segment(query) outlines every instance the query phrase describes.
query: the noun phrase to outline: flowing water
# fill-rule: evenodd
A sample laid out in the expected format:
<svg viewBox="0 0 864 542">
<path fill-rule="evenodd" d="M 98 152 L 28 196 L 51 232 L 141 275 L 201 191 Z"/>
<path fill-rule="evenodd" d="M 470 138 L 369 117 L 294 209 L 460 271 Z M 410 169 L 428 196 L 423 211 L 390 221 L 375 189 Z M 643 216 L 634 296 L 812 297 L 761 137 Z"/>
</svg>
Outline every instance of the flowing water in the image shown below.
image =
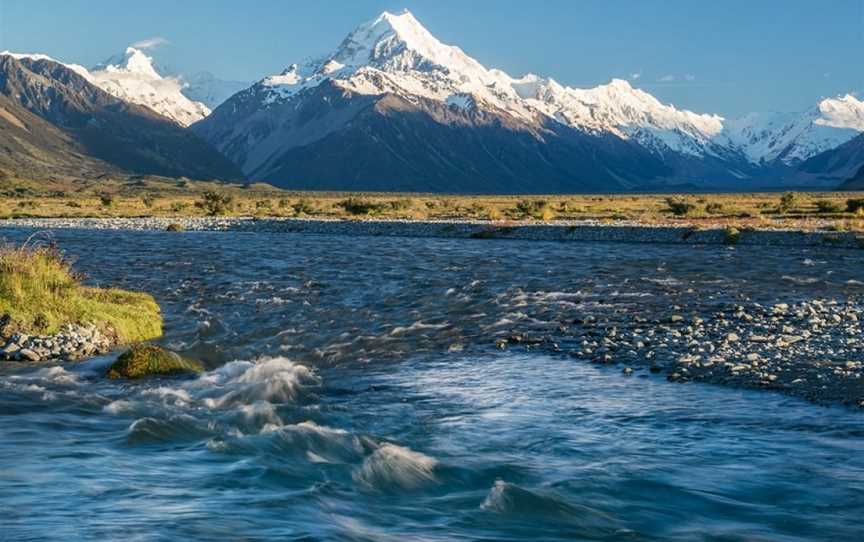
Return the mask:
<svg viewBox="0 0 864 542">
<path fill-rule="evenodd" d="M 496 349 L 495 338 L 512 330 L 550 329 L 584 311 L 667 313 L 673 305 L 704 308 L 741 299 L 764 303 L 864 294 L 864 256 L 854 251 L 449 240 L 220 233 L 101 232 L 66 230 L 53 235 L 91 282 L 145 290 L 157 296 L 167 321 L 163 344 L 204 361 L 209 369 L 201 378 L 114 382 L 100 376 L 111 356 L 67 366 L 0 367 L 0 540 L 84 539 L 161 540 L 861 540 L 864 533 L 864 419 L 859 411 L 817 406 L 782 395 L 697 384 L 671 384 L 660 376 L 622 377 L 619 368 L 600 368 L 548 350 Z M 5 230 L 6 239 L 22 240 L 31 232 Z"/>
</svg>

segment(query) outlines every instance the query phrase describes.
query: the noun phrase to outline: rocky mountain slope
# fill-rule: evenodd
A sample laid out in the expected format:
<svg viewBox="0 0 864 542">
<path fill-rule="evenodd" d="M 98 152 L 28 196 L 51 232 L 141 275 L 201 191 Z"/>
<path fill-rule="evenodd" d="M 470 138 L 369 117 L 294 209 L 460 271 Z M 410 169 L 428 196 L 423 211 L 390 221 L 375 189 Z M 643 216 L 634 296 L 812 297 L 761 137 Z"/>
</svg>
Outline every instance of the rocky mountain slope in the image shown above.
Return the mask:
<svg viewBox="0 0 864 542">
<path fill-rule="evenodd" d="M 855 189 L 860 190 L 864 189 L 864 133 L 836 148 L 817 155 L 803 163 L 800 169 L 805 174 L 836 180 L 838 184 L 842 183 L 842 189 Z"/>
<path fill-rule="evenodd" d="M 118 99 L 91 83 L 85 73 L 45 58 L 29 58 L 5 54 L 0 56 L 0 168 L 5 176 L 16 175 L 32 179 L 63 175 L 83 177 L 117 171 L 168 176 L 184 176 L 203 179 L 240 179 L 242 175 L 235 166 L 194 134 L 147 108 Z"/>
</svg>

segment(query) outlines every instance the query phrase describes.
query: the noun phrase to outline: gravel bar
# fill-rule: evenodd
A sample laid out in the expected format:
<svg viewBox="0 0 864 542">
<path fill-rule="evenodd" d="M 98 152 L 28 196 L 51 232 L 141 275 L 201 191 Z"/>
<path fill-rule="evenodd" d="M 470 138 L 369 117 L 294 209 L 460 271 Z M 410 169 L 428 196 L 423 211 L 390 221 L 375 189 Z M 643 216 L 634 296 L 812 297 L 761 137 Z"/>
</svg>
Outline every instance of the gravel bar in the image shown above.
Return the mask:
<svg viewBox="0 0 864 542">
<path fill-rule="evenodd" d="M 677 244 L 730 244 L 772 246 L 817 246 L 864 249 L 864 236 L 851 232 L 785 230 L 781 229 L 742 229 L 733 231 L 716 227 L 704 229 L 670 224 L 650 225 L 627 222 L 607 224 L 592 220 L 510 224 L 483 221 L 455 220 L 430 221 L 365 219 L 361 220 L 277 218 L 260 219 L 247 217 L 215 218 L 196 217 L 188 218 L 26 218 L 0 220 L 0 228 L 137 230 L 144 231 L 164 231 L 171 225 L 178 225 L 185 231 L 283 232 L 332 235 L 496 239 L 513 239 L 550 241 L 662 243 Z"/>
</svg>

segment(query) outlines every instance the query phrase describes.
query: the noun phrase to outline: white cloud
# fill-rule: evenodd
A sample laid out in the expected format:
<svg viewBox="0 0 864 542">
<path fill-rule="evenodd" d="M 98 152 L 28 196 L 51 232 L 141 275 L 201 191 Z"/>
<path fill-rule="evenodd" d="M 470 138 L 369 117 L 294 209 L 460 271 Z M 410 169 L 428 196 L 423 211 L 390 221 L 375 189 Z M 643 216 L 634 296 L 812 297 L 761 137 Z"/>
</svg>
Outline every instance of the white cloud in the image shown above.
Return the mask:
<svg viewBox="0 0 864 542">
<path fill-rule="evenodd" d="M 675 82 L 677 81 L 692 82 L 696 80 L 696 78 L 694 75 L 690 74 L 676 75 L 671 74 L 660 77 L 657 82 L 668 83 Z"/>
<path fill-rule="evenodd" d="M 151 49 L 169 43 L 167 39 L 163 37 L 156 36 L 135 42 L 131 46 L 138 49 Z"/>
<path fill-rule="evenodd" d="M 641 70 L 640 72 L 636 72 L 631 74 L 630 77 L 633 80 L 637 80 L 641 78 L 642 74 Z"/>
</svg>

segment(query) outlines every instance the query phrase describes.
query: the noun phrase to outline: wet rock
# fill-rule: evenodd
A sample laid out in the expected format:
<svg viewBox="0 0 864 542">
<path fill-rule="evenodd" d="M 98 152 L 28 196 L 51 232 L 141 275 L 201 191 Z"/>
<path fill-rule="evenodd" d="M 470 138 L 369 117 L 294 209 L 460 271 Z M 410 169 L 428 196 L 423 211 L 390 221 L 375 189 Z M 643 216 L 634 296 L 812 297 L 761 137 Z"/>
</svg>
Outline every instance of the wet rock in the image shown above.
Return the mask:
<svg viewBox="0 0 864 542">
<path fill-rule="evenodd" d="M 39 354 L 32 350 L 27 348 L 23 348 L 17 353 L 20 358 L 26 361 L 36 362 L 41 360 L 43 358 Z"/>
<path fill-rule="evenodd" d="M 138 379 L 150 376 L 164 376 L 193 375 L 202 373 L 204 368 L 199 362 L 182 357 L 175 353 L 155 345 L 136 345 L 121 355 L 114 364 L 110 366 L 106 374 L 109 379 Z"/>
</svg>

